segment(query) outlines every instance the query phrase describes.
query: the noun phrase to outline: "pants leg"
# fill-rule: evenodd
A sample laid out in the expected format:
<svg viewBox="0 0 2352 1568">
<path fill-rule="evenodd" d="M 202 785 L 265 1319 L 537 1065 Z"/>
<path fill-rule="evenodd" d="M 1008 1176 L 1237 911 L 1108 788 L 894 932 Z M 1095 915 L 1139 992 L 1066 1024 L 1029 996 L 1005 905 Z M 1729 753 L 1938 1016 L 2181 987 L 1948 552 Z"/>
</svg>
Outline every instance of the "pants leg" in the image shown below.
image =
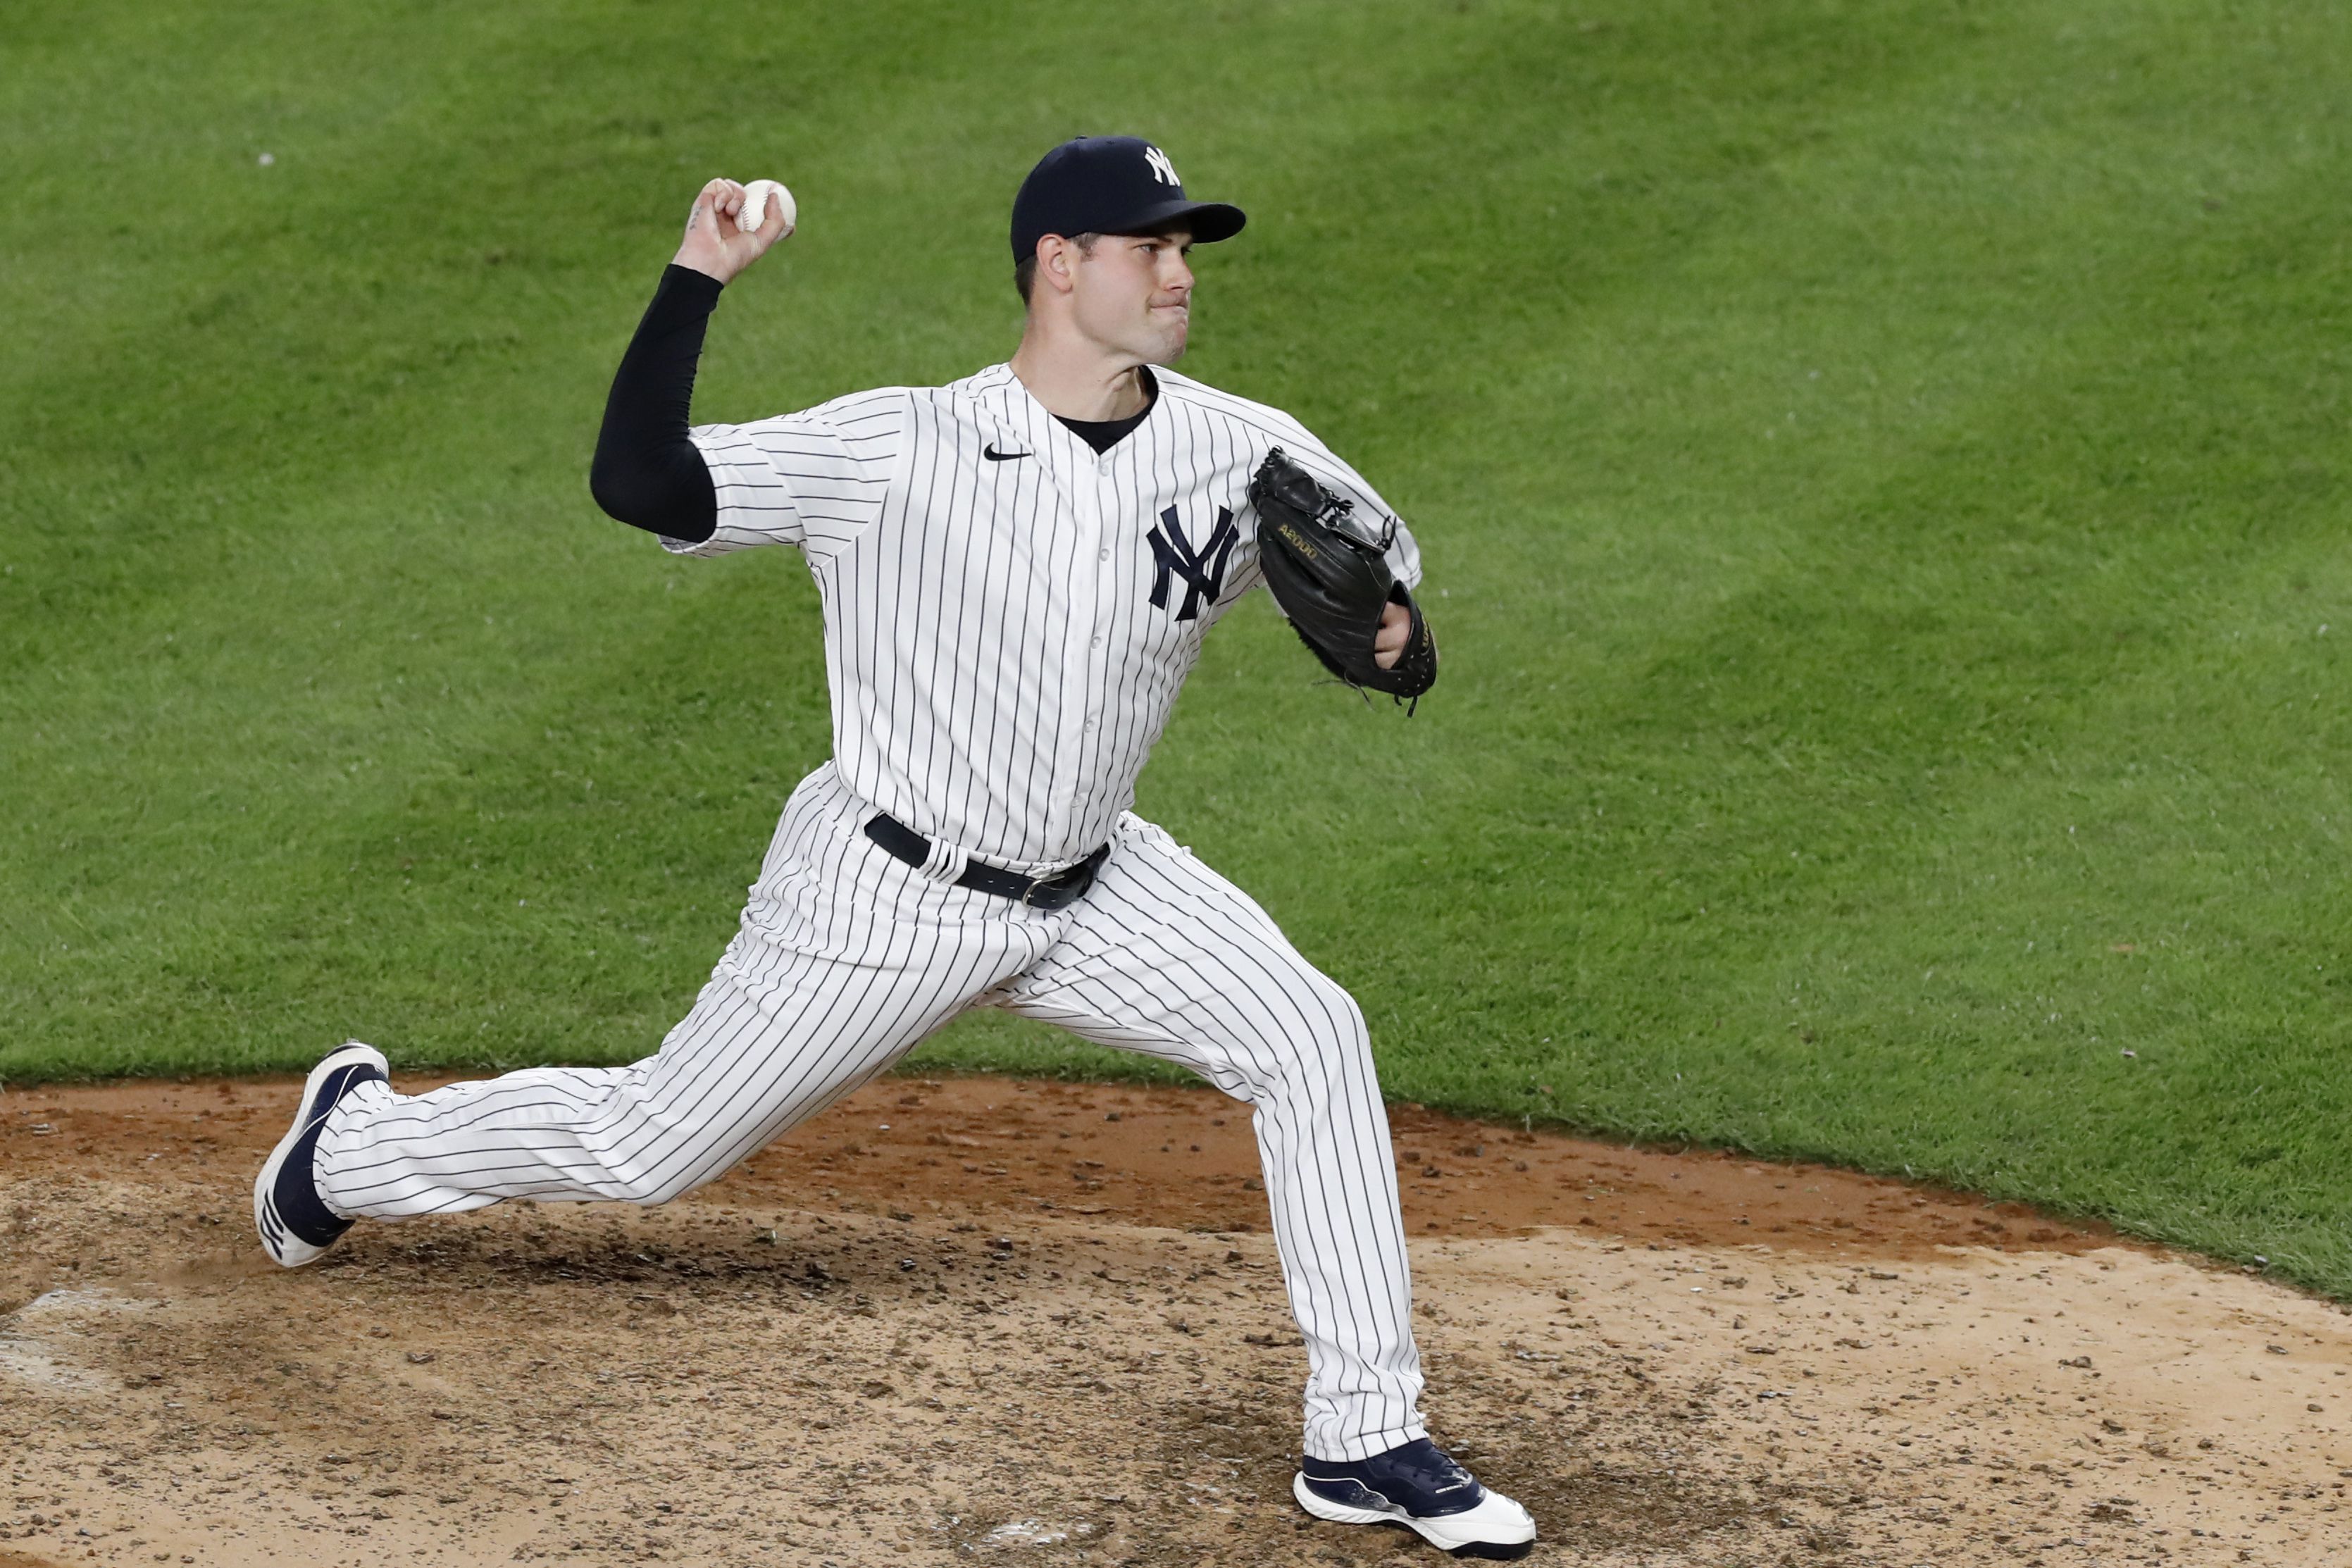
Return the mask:
<svg viewBox="0 0 2352 1568">
<path fill-rule="evenodd" d="M 779 1134 L 874 1077 L 981 993 L 1032 962 L 1050 945 L 1060 923 L 984 894 L 941 885 L 886 855 L 858 834 L 862 814 L 824 767 L 803 784 L 787 807 L 739 931 L 692 1009 L 653 1056 L 621 1068 L 535 1068 L 407 1097 L 372 1083 L 346 1097 L 323 1129 L 315 1165 L 321 1196 L 344 1216 L 392 1217 L 474 1209 L 509 1198 L 661 1203 L 715 1178 Z"/>
<path fill-rule="evenodd" d="M 1059 942 L 985 999 L 1099 1043 L 1178 1061 L 1251 1107 L 1286 1288 L 1309 1354 L 1304 1448 L 1312 1458 L 1358 1459 L 1425 1435 L 1416 1405 L 1423 1383 L 1410 1325 L 1410 1279 L 1389 1131 L 1361 1012 L 1345 991 L 1306 962 L 1257 905 L 1155 826 L 1130 816 L 1123 819 L 1095 888 L 1076 907 Z"/>
</svg>

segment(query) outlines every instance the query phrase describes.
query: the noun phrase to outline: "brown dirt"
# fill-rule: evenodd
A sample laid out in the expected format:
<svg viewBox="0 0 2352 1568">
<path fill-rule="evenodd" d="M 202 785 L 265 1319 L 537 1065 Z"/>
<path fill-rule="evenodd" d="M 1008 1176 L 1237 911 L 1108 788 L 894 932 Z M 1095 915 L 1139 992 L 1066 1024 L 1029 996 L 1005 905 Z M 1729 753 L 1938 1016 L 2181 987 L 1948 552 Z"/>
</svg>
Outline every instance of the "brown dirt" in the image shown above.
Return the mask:
<svg viewBox="0 0 2352 1568">
<path fill-rule="evenodd" d="M 890 1078 L 691 1198 L 660 1210 L 518 1205 L 405 1226 L 365 1226 L 312 1270 L 271 1268 L 247 1233 L 250 1174 L 291 1109 L 291 1082 L 139 1083 L 0 1093 L 0 1420 L 10 1491 L 0 1495 L 0 1568 L 100 1563 L 1369 1563 L 1436 1561 L 1408 1536 L 1309 1523 L 1286 1497 L 1302 1360 L 1276 1272 L 1245 1111 L 1210 1091 Z M 1634 1150 L 1461 1122 L 1405 1106 L 1393 1113 L 1437 1435 L 1536 1510 L 1546 1535 L 1534 1561 L 1603 1564 L 2315 1563 L 2352 1560 L 2352 1530 L 2341 1521 L 2352 1326 L 2336 1309 L 2237 1273 L 2019 1210 L 1813 1167 Z"/>
</svg>

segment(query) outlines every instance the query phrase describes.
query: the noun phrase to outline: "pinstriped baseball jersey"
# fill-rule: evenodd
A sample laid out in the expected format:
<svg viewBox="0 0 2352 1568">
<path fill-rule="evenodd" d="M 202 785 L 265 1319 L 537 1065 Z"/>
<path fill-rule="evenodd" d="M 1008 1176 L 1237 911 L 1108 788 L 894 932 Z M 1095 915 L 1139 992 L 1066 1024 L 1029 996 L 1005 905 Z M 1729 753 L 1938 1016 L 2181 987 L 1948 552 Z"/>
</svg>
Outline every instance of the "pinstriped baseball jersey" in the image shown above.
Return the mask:
<svg viewBox="0 0 2352 1568">
<path fill-rule="evenodd" d="M 1038 403 L 1006 363 L 941 388 L 882 388 L 753 424 L 685 426 L 694 366 L 720 274 L 673 263 L 615 377 L 590 485 L 610 514 L 640 528 L 709 536 L 663 541 L 675 552 L 713 556 L 760 544 L 799 545 L 821 591 L 835 750 L 788 801 L 736 934 L 690 1010 L 651 1055 L 623 1068 L 539 1068 L 407 1096 L 367 1074 L 257 1177 L 257 1219 L 279 1262 L 307 1262 L 334 1236 L 268 1237 L 299 1139 L 314 1138 L 311 1204 L 336 1221 L 455 1213 L 512 1199 L 662 1203 L 700 1185 L 889 1067 L 965 1009 L 992 1006 L 1187 1068 L 1252 1108 L 1269 1212 L 1307 1363 L 1301 1443 L 1308 1460 L 1411 1479 L 1436 1461 L 1454 1490 L 1475 1485 L 1428 1446 L 1393 1154 L 1363 1011 L 1242 890 L 1127 807 L 1209 627 L 1261 579 L 1249 480 L 1276 445 L 1378 522 L 1395 517 L 1363 479 L 1286 414 L 1148 367 L 1143 414 L 1071 427 Z M 1210 243 L 1241 230 L 1239 208 L 1187 201 L 1164 153 L 1131 137 L 1068 142 L 1040 162 L 1013 205 L 1014 255 L 1024 233 L 1156 235 L 1171 223 Z M 1516 1504 L 1491 1495 L 1445 1523 L 1516 1516 L 1454 1536 L 1411 1520 L 1433 1543 L 1524 1549 L 1534 1531 Z M 1063 899 L 1014 896 L 959 876 L 971 858 L 1038 875 L 1086 861 Z M 1317 1516 L 1366 1522 L 1400 1517 L 1335 1501 L 1333 1472 L 1301 1470 L 1293 1492 Z M 1395 525 L 1390 565 L 1409 587 L 1421 578 L 1415 542 Z M 1033 317 L 1044 362 L 1086 345 Z M 878 826 L 877 807 L 931 842 L 928 858 Z M 1154 291 L 1189 288 L 1150 243 Z M 890 1307 L 912 1324 L 937 1305 L 916 1300 Z"/>
<path fill-rule="evenodd" d="M 881 1071 L 966 1007 L 994 1006 L 1187 1067 L 1253 1107 L 1271 1216 L 1308 1362 L 1302 1444 L 1318 1460 L 1361 1460 L 1426 1436 L 1393 1157 L 1362 1010 L 1295 949 L 1249 897 L 1125 806 L 1206 630 L 1257 578 L 1246 481 L 1268 448 L 1278 444 L 1370 515 L 1391 514 L 1363 480 L 1288 416 L 1163 371 L 1148 416 L 1099 457 L 999 366 L 944 388 L 869 391 L 775 420 L 694 430 L 719 501 L 715 533 L 677 552 L 712 555 L 766 542 L 801 545 L 822 594 L 837 756 L 804 778 L 788 803 L 734 939 L 695 1005 L 651 1056 L 625 1068 L 541 1068 L 406 1097 L 372 1081 L 347 1094 L 320 1128 L 312 1178 L 330 1214 L 385 1219 L 463 1211 L 512 1198 L 664 1202 L 704 1183 Z M 958 854 L 1040 872 L 1086 857 L 1106 851 L 1083 899 L 1051 910 L 955 884 Z M 862 831 L 877 806 L 936 842 L 930 861 L 907 865 Z M 1419 576 L 1415 547 L 1400 528 L 1391 563 L 1408 583 Z"/>
<path fill-rule="evenodd" d="M 1279 445 L 1370 518 L 1394 515 L 1370 484 L 1286 414 L 1160 369 L 1158 401 L 1132 433 L 1100 456 L 1038 404 L 1005 363 L 940 388 L 880 388 L 754 424 L 701 426 L 691 436 L 710 467 L 719 505 L 716 531 L 704 542 L 665 542 L 675 552 L 711 556 L 764 543 L 802 547 L 823 598 L 836 769 L 852 792 L 952 851 L 1036 873 L 1080 860 L 1110 836 L 1210 627 L 1260 578 L 1248 478 L 1271 447 Z M 1418 549 L 1400 526 L 1391 564 L 1408 586 L 1419 582 Z"/>
</svg>

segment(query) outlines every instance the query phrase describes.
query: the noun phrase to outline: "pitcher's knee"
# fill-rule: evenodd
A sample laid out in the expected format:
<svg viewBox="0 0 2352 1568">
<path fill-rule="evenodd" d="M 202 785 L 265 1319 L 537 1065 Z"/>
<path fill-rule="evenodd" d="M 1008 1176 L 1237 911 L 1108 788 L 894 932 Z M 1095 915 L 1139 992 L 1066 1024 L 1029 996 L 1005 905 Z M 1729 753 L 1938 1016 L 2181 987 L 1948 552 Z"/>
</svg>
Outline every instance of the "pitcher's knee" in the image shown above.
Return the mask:
<svg viewBox="0 0 2352 1568">
<path fill-rule="evenodd" d="M 1309 1008 L 1295 1028 L 1275 1043 L 1264 1060 L 1261 1089 L 1271 1093 L 1304 1086 L 1319 1086 L 1352 1079 L 1372 1082 L 1373 1068 L 1368 1026 L 1360 1007 L 1344 990 L 1326 980 Z"/>
<path fill-rule="evenodd" d="M 1341 1006 L 1329 1031 L 1324 1047 L 1333 1058 L 1369 1066 L 1370 1061 L 1370 1044 L 1368 1024 L 1360 1007 L 1351 996 L 1335 987 L 1334 992 Z"/>
</svg>

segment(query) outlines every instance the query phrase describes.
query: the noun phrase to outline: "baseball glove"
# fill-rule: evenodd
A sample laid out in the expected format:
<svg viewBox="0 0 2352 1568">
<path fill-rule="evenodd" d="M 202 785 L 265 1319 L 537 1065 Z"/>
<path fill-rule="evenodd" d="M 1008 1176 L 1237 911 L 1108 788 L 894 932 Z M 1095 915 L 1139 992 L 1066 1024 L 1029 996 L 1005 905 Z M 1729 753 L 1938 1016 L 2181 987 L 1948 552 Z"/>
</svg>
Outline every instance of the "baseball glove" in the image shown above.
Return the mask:
<svg viewBox="0 0 2352 1568">
<path fill-rule="evenodd" d="M 1252 479 L 1247 495 L 1259 518 L 1260 566 L 1268 586 L 1296 632 L 1332 674 L 1350 686 L 1417 700 L 1434 683 L 1438 657 L 1433 637 L 1409 591 L 1395 579 L 1383 553 L 1393 535 L 1393 524 L 1372 530 L 1354 515 L 1352 501 L 1336 496 L 1278 447 L 1271 450 Z M 1374 661 L 1374 644 L 1385 605 L 1402 605 L 1411 615 L 1410 638 L 1393 668 L 1382 668 Z"/>
</svg>

